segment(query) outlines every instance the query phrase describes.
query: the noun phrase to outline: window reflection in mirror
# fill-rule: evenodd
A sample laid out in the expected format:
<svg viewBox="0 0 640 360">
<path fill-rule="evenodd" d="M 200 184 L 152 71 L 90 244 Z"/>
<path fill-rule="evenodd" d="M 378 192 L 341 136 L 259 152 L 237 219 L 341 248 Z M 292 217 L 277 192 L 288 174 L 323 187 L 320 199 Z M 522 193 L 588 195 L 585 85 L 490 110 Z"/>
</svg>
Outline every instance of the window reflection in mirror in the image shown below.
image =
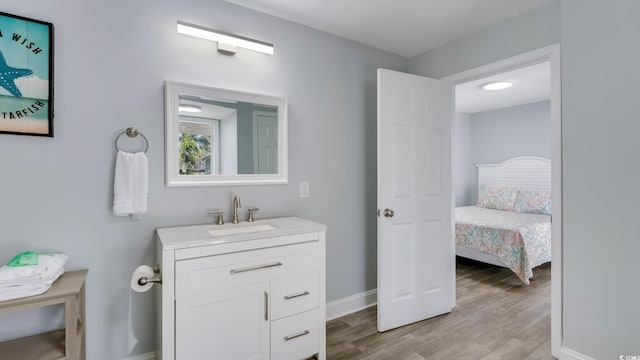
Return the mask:
<svg viewBox="0 0 640 360">
<path fill-rule="evenodd" d="M 217 130 L 219 121 L 215 120 L 205 121 L 181 116 L 179 123 L 178 145 L 179 153 L 179 162 L 178 167 L 180 175 L 203 175 L 218 174 L 217 168 L 219 163 L 218 156 L 218 151 L 213 151 L 214 147 L 214 142 L 218 144 Z"/>
</svg>

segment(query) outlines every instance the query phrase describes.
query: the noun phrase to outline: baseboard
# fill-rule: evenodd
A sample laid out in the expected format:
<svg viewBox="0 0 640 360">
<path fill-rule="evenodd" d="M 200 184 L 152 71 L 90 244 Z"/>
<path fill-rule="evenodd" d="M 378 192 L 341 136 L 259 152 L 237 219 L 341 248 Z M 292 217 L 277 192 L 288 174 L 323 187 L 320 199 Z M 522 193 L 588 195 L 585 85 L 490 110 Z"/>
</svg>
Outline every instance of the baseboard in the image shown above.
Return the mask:
<svg viewBox="0 0 640 360">
<path fill-rule="evenodd" d="M 559 360 L 595 360 L 595 359 L 577 352 L 573 350 L 563 347 L 561 347 Z"/>
<path fill-rule="evenodd" d="M 376 305 L 377 299 L 377 289 L 373 289 L 368 291 L 330 302 L 326 304 L 326 313 L 327 321 L 335 319 L 370 307 Z"/>
<path fill-rule="evenodd" d="M 157 355 L 156 351 L 152 351 L 147 353 L 134 356 L 123 359 L 124 360 L 155 360 L 157 359 Z"/>
</svg>

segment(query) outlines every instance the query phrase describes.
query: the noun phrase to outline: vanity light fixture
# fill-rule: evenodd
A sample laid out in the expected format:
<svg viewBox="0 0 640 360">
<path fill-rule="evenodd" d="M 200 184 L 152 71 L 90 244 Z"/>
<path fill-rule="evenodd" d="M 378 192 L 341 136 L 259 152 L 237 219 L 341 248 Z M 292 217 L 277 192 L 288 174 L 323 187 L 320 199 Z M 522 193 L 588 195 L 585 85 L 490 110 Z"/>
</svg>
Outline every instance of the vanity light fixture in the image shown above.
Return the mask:
<svg viewBox="0 0 640 360">
<path fill-rule="evenodd" d="M 500 81 L 496 82 L 492 82 L 482 85 L 481 88 L 485 90 L 500 90 L 505 89 L 510 87 L 514 84 L 513 83 L 506 81 Z"/>
<path fill-rule="evenodd" d="M 202 108 L 200 106 L 187 104 L 179 104 L 178 107 L 179 112 L 197 113 L 201 113 L 202 112 Z"/>
<path fill-rule="evenodd" d="M 216 42 L 218 43 L 218 52 L 228 55 L 233 55 L 236 51 L 236 47 L 240 47 L 268 54 L 273 55 L 274 51 L 274 46 L 272 44 L 249 38 L 208 28 L 201 26 L 188 23 L 178 20 L 177 25 L 177 31 L 178 33 L 192 36 Z"/>
</svg>

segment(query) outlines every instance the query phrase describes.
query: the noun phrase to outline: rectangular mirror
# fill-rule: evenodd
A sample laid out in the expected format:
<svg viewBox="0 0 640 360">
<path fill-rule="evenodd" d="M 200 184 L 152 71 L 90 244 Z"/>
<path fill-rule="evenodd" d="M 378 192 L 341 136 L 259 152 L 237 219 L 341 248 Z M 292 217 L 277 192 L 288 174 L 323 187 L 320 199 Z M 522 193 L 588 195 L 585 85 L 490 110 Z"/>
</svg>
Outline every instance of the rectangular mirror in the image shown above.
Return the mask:
<svg viewBox="0 0 640 360">
<path fill-rule="evenodd" d="M 172 82 L 165 82 L 166 182 L 168 187 L 177 186 L 237 185 L 250 184 L 287 184 L 287 117 L 286 100 L 282 98 L 224 89 Z"/>
</svg>

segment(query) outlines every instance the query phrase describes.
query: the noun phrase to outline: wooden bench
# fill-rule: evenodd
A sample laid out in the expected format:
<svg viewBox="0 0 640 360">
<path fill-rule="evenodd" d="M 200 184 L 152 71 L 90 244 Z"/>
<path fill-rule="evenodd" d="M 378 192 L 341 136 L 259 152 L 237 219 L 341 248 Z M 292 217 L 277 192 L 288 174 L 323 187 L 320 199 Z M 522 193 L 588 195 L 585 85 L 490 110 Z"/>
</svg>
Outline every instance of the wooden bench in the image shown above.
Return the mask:
<svg viewBox="0 0 640 360">
<path fill-rule="evenodd" d="M 65 328 L 59 330 L 16 339 L 0 343 L 0 353 L 3 358 L 11 359 L 48 360 L 58 359 L 75 360 L 86 360 L 85 319 L 85 281 L 88 270 L 79 270 L 64 273 L 52 286 L 48 291 L 43 294 L 35 296 L 0 302 L 0 312 L 7 312 L 59 304 L 64 304 L 65 310 Z"/>
</svg>

